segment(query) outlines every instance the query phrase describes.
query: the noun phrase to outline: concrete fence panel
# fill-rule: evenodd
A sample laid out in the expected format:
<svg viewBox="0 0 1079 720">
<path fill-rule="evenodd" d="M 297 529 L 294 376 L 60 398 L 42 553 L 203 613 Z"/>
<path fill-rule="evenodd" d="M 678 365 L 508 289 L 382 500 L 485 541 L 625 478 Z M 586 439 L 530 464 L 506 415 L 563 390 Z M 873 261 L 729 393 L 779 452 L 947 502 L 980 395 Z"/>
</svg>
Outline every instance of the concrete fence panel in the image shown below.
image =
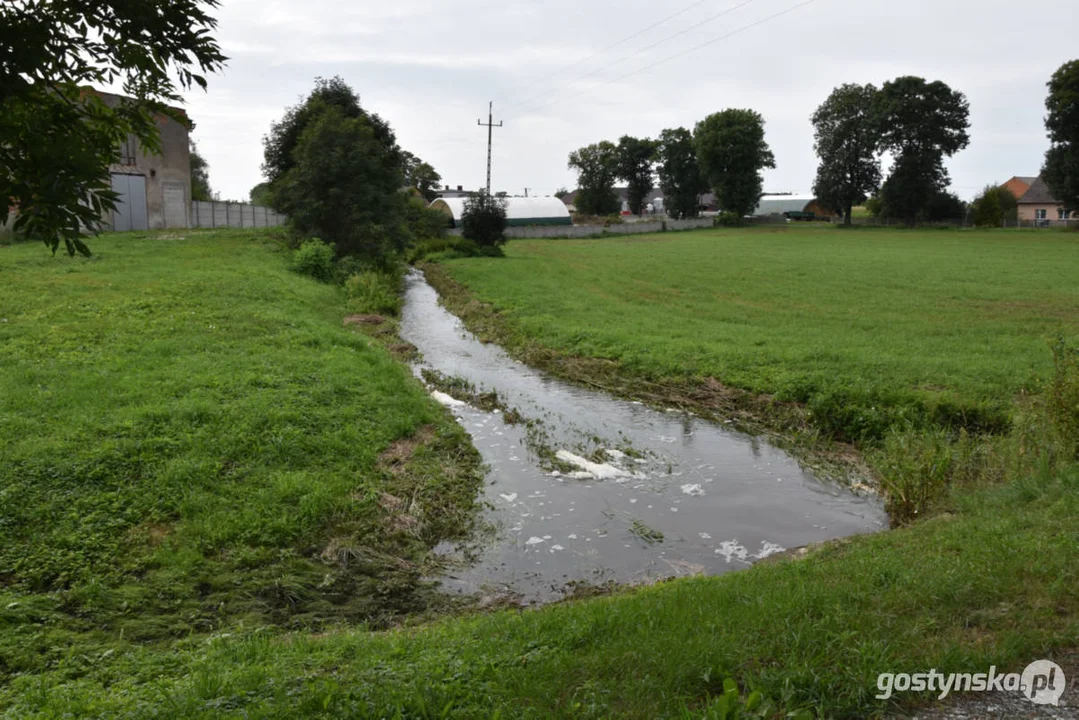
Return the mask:
<svg viewBox="0 0 1079 720">
<path fill-rule="evenodd" d="M 191 205 L 191 226 L 199 228 L 218 228 L 277 227 L 285 224 L 287 217 L 268 208 L 244 203 L 233 203 L 213 201 L 194 201 Z"/>
</svg>

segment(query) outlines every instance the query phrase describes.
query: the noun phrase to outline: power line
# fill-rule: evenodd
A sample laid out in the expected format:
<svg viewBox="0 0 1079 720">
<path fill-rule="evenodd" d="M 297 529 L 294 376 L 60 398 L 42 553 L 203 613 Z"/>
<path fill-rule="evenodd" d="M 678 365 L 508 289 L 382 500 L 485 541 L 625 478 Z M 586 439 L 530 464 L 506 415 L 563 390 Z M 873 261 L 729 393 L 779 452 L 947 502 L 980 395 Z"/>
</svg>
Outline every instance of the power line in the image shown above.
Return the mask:
<svg viewBox="0 0 1079 720">
<path fill-rule="evenodd" d="M 656 62 L 599 83 L 593 86 L 562 99 L 563 100 L 571 99 L 592 91 L 599 87 L 628 78 L 659 66 L 668 62 L 709 46 L 786 15 L 814 3 L 817 0 L 805 0 L 805 1 L 755 22 L 710 40 L 664 58 Z M 553 101 L 525 109 L 532 112 L 551 105 Z"/>
<path fill-rule="evenodd" d="M 581 80 L 593 76 L 611 66 L 620 64 L 642 53 L 657 47 L 685 34 L 696 30 L 704 26 L 755 2 L 757 0 L 743 0 L 743 2 L 728 8 L 682 30 L 667 36 L 662 39 L 619 58 L 600 66 L 574 79 Z M 531 96 L 532 100 L 541 97 L 556 91 L 559 88 L 551 88 L 544 92 Z M 523 100 L 510 105 L 511 108 L 529 102 L 529 100 Z"/>
<path fill-rule="evenodd" d="M 697 1 L 651 25 L 585 57 L 571 63 L 552 74 L 547 75 L 557 77 L 576 66 L 601 55 L 655 28 L 660 26 L 698 6 L 711 0 L 697 0 Z M 529 101 L 536 96 L 531 95 L 508 105 L 513 107 Z M 545 81 L 538 80 L 530 85 L 535 85 Z"/>
</svg>

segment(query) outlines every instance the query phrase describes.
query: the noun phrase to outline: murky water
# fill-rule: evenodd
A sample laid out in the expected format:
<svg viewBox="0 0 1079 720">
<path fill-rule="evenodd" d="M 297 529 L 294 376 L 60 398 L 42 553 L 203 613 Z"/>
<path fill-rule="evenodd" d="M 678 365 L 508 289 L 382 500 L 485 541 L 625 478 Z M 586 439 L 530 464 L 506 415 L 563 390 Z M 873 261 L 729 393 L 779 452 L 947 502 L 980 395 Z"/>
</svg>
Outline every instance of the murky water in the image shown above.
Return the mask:
<svg viewBox="0 0 1079 720">
<path fill-rule="evenodd" d="M 486 492 L 495 533 L 481 544 L 469 563 L 456 568 L 444 580 L 445 587 L 462 592 L 491 591 L 520 595 L 524 602 L 541 602 L 559 598 L 571 582 L 639 582 L 698 573 L 715 574 L 746 567 L 757 560 L 785 549 L 882 528 L 887 520 L 876 498 L 858 497 L 845 488 L 815 479 L 783 452 L 755 438 L 681 413 L 662 412 L 557 380 L 511 359 L 500 347 L 479 343 L 456 318 L 438 304 L 437 294 L 415 270 L 408 277 L 400 335 L 423 353 L 416 372 L 426 368 L 468 380 L 481 390 L 492 390 L 546 434 L 545 446 L 560 452 L 562 471 L 545 464 L 528 440 L 526 424 L 506 425 L 500 412 L 485 412 L 436 393 L 451 408 L 490 468 Z"/>
</svg>

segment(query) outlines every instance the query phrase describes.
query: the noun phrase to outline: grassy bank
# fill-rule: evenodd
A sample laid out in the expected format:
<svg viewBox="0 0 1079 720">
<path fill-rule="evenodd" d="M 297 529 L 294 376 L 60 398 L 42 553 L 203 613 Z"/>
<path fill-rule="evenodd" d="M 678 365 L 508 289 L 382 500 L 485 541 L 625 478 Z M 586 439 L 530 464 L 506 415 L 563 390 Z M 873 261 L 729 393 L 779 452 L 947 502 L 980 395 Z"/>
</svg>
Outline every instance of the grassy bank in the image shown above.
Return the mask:
<svg viewBox="0 0 1079 720">
<path fill-rule="evenodd" d="M 878 672 L 987 671 L 990 665 L 1017 671 L 1040 656 L 1059 659 L 1079 631 L 1079 582 L 1073 561 L 1079 533 L 1079 474 L 1073 469 L 966 495 L 949 514 L 915 526 L 827 548 L 802 560 L 777 563 L 719 577 L 678 581 L 619 595 L 525 612 L 507 611 L 388 633 L 345 631 L 326 634 L 251 632 L 180 642 L 172 654 L 141 647 L 89 662 L 80 672 L 20 678 L 0 694 L 0 707 L 10 702 L 11 717 L 308 718 L 373 717 L 399 718 L 700 717 L 728 675 L 789 708 L 811 708 L 819 717 L 867 719 L 907 698 L 894 698 L 888 707 L 874 699 Z"/>
<path fill-rule="evenodd" d="M 749 391 L 745 397 L 712 397 L 760 414 L 752 405 L 762 394 L 809 409 L 812 425 L 838 438 L 856 442 L 879 442 L 892 427 L 908 424 L 999 431 L 1007 427 L 1015 398 L 1050 369 L 1049 342 L 1058 335 L 1079 339 L 1079 291 L 1073 276 L 1079 261 L 1079 237 L 1062 233 L 804 229 L 783 227 L 590 240 L 514 241 L 506 247 L 507 258 L 451 261 L 442 264 L 449 276 L 499 315 L 494 325 L 475 317 L 473 324 L 517 352 L 538 358 L 545 349 L 562 357 L 606 360 L 606 365 L 583 361 L 568 370 L 604 384 L 603 375 L 664 384 L 685 396 L 711 377 L 728 389 Z M 467 299 L 455 308 L 468 315 Z M 687 404 L 705 403 L 706 394 Z"/>
<path fill-rule="evenodd" d="M 319 628 L 341 622 L 379 627 L 442 602 L 421 579 L 430 566 L 429 548 L 441 540 L 466 535 L 472 526 L 479 482 L 478 458 L 462 431 L 382 347 L 343 325 L 345 291 L 289 272 L 281 245 L 263 232 L 195 232 L 182 237 L 130 234 L 100 237 L 91 260 L 52 257 L 37 243 L 0 248 L 0 612 L 0 680 L 48 670 L 77 675 L 106 653 L 225 628 L 260 626 Z"/>
<path fill-rule="evenodd" d="M 887 704 L 874 699 L 879 672 L 1019 670 L 1041 656 L 1063 661 L 1079 632 L 1079 580 L 1074 561 L 1079 542 L 1079 368 L 1066 362 L 1048 385 L 1031 379 L 1053 367 L 1044 340 L 1021 324 L 1008 325 L 1030 345 L 1028 374 L 1009 387 L 1031 386 L 1040 399 L 1011 406 L 977 391 L 978 379 L 931 391 L 889 385 L 918 408 L 947 392 L 959 403 L 1002 408 L 1009 428 L 973 444 L 938 428 L 886 433 L 872 448 L 907 463 L 899 471 L 920 479 L 931 469 L 946 481 L 935 516 L 898 530 L 820 547 L 804 556 L 717 577 L 689 579 L 534 611 L 501 611 L 374 633 L 362 621 L 379 613 L 323 615 L 291 608 L 288 594 L 250 595 L 260 578 L 317 566 L 327 578 L 366 577 L 382 605 L 430 607 L 427 596 L 368 563 L 375 557 L 420 571 L 431 536 L 408 534 L 416 521 L 452 520 L 437 535 L 461 530 L 475 487 L 436 438 L 461 438 L 399 365 L 340 325 L 341 291 L 288 274 L 273 249 L 241 234 L 180 241 L 122 237 L 96 243 L 97 261 L 54 261 L 28 248 L 0 249 L 0 319 L 19 318 L 18 332 L 0 322 L 2 368 L 18 368 L 18 406 L 1 396 L 4 423 L 22 422 L 3 438 L 4 492 L 20 493 L 3 516 L 3 566 L 18 561 L 17 542 L 36 558 L 17 575 L 2 574 L 0 602 L 4 674 L 0 682 L 0 717 L 217 718 L 511 718 L 710 718 L 727 676 L 772 700 L 771 719 L 801 708 L 826 718 L 874 718 L 914 698 L 897 695 Z M 476 301 L 466 315 L 475 326 L 509 338 L 511 349 L 542 353 L 591 382 L 630 380 L 645 389 L 684 389 L 686 403 L 729 403 L 751 417 L 766 398 L 700 382 L 703 372 L 661 374 L 662 326 L 655 316 L 651 345 L 637 345 L 635 366 L 619 345 L 598 360 L 537 343 L 521 324 L 546 298 L 520 298 L 522 310 L 499 303 L 500 316 Z M 509 246 L 509 260 L 447 263 L 454 277 L 481 273 L 492 288 L 507 283 L 488 276 L 517 274 L 522 284 L 549 273 L 550 304 L 567 303 L 585 276 L 544 253 L 612 252 L 559 242 Z M 103 427 L 133 433 L 145 465 L 106 467 L 98 474 L 84 474 L 89 462 L 114 435 L 85 433 Z M 625 342 L 635 342 L 633 314 L 648 304 L 617 300 L 618 278 L 608 277 L 608 303 L 587 332 L 606 337 L 622 323 Z M 310 488 L 350 486 L 326 517 L 308 513 L 308 495 L 268 482 L 282 471 L 305 474 Z M 148 473 L 159 456 L 169 468 L 187 458 L 246 460 L 247 476 Z M 95 564 L 66 563 L 75 581 L 38 589 L 35 568 L 56 547 L 93 556 Z M 669 238 L 595 241 L 653 248 L 672 241 L 718 251 L 725 235 L 689 234 Z M 196 599 L 198 571 L 224 573 L 234 584 L 201 606 Z M 696 329 L 695 343 L 710 343 L 705 327 L 667 313 L 670 334 Z M 585 324 L 587 297 L 578 308 L 551 309 L 547 332 L 559 333 L 557 312 Z M 397 484 L 408 481 L 428 513 L 403 513 L 394 498 L 412 497 Z M 98 554 L 96 537 L 149 539 Z M 89 366 L 108 383 L 104 396 L 81 384 Z M 174 511 L 143 530 L 151 499 Z M 185 415 L 185 396 L 206 392 L 200 416 Z M 252 406 L 251 377 L 277 395 Z M 335 543 L 339 521 L 354 519 L 352 543 Z M 293 412 L 268 436 L 255 421 Z M 308 416 L 321 419 L 298 438 L 285 431 Z M 157 408 L 153 423 L 134 421 L 139 402 Z M 150 621 L 167 623 L 167 632 L 129 635 Z M 308 523 L 284 536 L 260 530 L 300 521 Z M 129 504 L 141 510 L 126 527 L 114 518 Z M 227 415 L 204 436 L 197 429 L 219 412 Z M 295 597 L 325 600 L 320 584 Z M 43 426 L 47 445 L 66 454 L 37 452 Z M 206 352 L 212 361 L 197 373 L 189 368 Z M 22 468 L 67 467 L 26 477 Z M 38 463 L 7 464 L 14 451 Z M 616 252 L 589 272 L 621 262 Z M 780 405 L 795 421 L 805 408 Z M 275 454 L 276 435 L 293 439 Z M 235 529 L 214 545 L 218 527 Z M 81 353 L 111 360 L 94 366 Z M 887 326 L 866 311 L 863 322 Z M 265 597 L 287 599 L 267 608 Z M 855 381 L 866 371 L 845 369 Z"/>
</svg>

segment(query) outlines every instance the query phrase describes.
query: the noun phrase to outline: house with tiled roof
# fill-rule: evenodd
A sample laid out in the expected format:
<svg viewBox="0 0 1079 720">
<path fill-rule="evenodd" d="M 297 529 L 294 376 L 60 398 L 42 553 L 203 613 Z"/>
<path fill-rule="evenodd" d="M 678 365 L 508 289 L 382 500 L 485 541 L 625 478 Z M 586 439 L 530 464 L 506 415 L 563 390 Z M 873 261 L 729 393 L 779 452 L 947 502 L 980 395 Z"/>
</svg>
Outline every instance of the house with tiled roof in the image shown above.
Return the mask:
<svg viewBox="0 0 1079 720">
<path fill-rule="evenodd" d="M 1018 203 L 1018 218 L 1022 221 L 1056 221 L 1068 219 L 1063 203 L 1055 199 L 1045 182 L 1040 177 L 1024 176 L 1017 176 L 1002 185 L 1016 196 Z"/>
</svg>

